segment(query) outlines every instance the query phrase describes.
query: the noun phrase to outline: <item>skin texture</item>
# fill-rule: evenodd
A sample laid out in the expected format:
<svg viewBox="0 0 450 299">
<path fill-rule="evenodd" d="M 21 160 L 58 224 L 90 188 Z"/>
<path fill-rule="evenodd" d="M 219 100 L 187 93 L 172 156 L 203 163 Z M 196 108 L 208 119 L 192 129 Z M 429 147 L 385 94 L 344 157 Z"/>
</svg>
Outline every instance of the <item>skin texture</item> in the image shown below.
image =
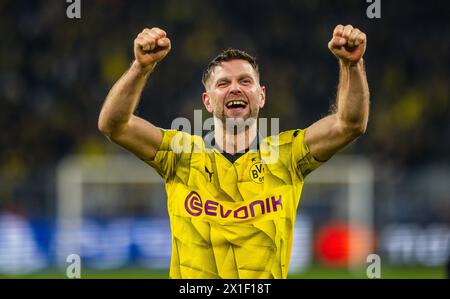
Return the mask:
<svg viewBox="0 0 450 299">
<path fill-rule="evenodd" d="M 153 159 L 162 141 L 162 134 L 160 130 L 149 122 L 133 114 L 140 99 L 141 93 L 150 74 L 155 68 L 157 63 L 163 59 L 169 52 L 171 48 L 171 43 L 165 32 L 159 28 L 143 29 L 134 41 L 134 48 L 135 60 L 130 68 L 116 83 L 108 94 L 99 116 L 98 125 L 100 131 L 104 134 L 112 141 L 120 145 L 133 153 L 144 161 Z"/>
<path fill-rule="evenodd" d="M 211 77 L 207 83 L 207 89 L 202 96 L 203 102 L 208 112 L 212 113 L 214 118 L 215 132 L 215 139 L 218 143 L 219 147 L 230 153 L 235 153 L 244 150 L 256 136 L 257 132 L 257 124 L 256 120 L 260 109 L 265 105 L 265 87 L 260 85 L 258 76 L 252 66 L 246 60 L 233 60 L 224 62 L 214 68 Z M 240 100 L 246 103 L 245 108 L 235 109 L 231 109 L 227 108 L 227 103 L 235 100 Z M 235 127 L 240 128 L 235 135 Z"/>
<path fill-rule="evenodd" d="M 369 91 L 363 61 L 366 45 L 366 35 L 350 25 L 337 25 L 328 46 L 339 62 L 340 76 L 335 113 L 321 119 L 307 128 L 305 134 L 305 140 L 313 156 L 320 161 L 325 161 L 364 133 L 367 127 L 369 111 Z M 98 124 L 100 131 L 111 140 L 127 149 L 145 161 L 149 161 L 153 159 L 162 141 L 162 132 L 151 123 L 133 114 L 136 108 L 146 82 L 158 63 L 170 52 L 171 44 L 166 32 L 158 28 L 143 29 L 134 41 L 135 60 L 130 68 L 116 83 L 107 96 L 99 117 Z M 256 136 L 257 130 L 256 121 L 259 109 L 263 108 L 266 98 L 266 88 L 260 85 L 258 76 L 250 64 L 244 60 L 224 61 L 214 69 L 208 81 L 206 90 L 201 97 L 207 110 L 214 115 L 215 139 L 219 147 L 232 154 L 244 150 Z M 245 107 L 237 109 L 227 109 L 228 101 L 239 100 L 245 102 Z M 232 126 L 243 128 L 235 131 Z"/>
<path fill-rule="evenodd" d="M 337 152 L 366 132 L 369 113 L 369 90 L 363 60 L 363 56 L 365 52 L 367 43 L 365 34 L 350 25 L 344 26 L 339 24 L 334 30 L 332 38 L 327 46 L 333 54 L 338 58 L 340 69 L 340 78 L 336 103 L 337 111 L 333 114 L 323 118 L 313 124 L 306 129 L 305 136 L 305 140 L 313 156 L 320 161 L 325 161 L 329 159 Z"/>
</svg>

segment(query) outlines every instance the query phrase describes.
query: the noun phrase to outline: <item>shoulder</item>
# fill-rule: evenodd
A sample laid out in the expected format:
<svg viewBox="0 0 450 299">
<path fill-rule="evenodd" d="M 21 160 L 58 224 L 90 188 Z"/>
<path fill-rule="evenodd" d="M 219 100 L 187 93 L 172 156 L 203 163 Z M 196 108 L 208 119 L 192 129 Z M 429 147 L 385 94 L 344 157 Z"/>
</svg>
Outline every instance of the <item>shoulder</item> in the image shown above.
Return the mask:
<svg viewBox="0 0 450 299">
<path fill-rule="evenodd" d="M 198 149 L 204 149 L 204 142 L 201 136 L 194 135 L 181 131 L 170 129 L 161 129 L 163 136 L 163 141 L 160 150 L 168 150 L 173 151 L 177 153 L 186 152 L 190 152 L 193 148 Z"/>
<path fill-rule="evenodd" d="M 283 164 L 289 164 L 293 157 L 293 149 L 299 141 L 303 143 L 304 130 L 299 129 L 284 131 L 276 135 L 269 136 L 261 140 L 260 146 L 261 156 L 269 163 L 275 163 L 280 162 Z"/>
<path fill-rule="evenodd" d="M 261 143 L 265 143 L 268 145 L 279 146 L 288 145 L 292 143 L 293 143 L 294 139 L 304 139 L 304 137 L 305 129 L 294 129 L 292 130 L 284 131 L 276 135 L 269 136 L 263 139 Z"/>
</svg>

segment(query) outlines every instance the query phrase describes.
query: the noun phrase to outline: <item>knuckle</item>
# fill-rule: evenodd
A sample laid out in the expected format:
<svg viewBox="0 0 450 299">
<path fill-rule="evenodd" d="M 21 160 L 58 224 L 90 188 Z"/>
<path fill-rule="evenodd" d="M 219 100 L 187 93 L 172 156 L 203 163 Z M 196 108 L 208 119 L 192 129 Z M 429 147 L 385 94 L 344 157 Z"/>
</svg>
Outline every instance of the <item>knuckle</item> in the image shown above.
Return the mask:
<svg viewBox="0 0 450 299">
<path fill-rule="evenodd" d="M 156 38 L 156 36 L 152 33 L 147 33 L 146 35 L 146 39 L 150 42 L 154 42 L 154 41 Z"/>
<path fill-rule="evenodd" d="M 145 35 L 150 38 L 154 38 L 155 34 L 151 31 L 147 31 L 146 33 L 145 31 Z"/>
<path fill-rule="evenodd" d="M 153 28 L 152 31 L 152 33 L 158 36 L 161 36 L 162 34 L 162 33 L 161 29 L 157 28 Z"/>
<path fill-rule="evenodd" d="M 153 31 L 157 32 L 158 33 L 162 33 L 165 32 L 161 29 L 157 27 L 153 27 Z"/>
</svg>

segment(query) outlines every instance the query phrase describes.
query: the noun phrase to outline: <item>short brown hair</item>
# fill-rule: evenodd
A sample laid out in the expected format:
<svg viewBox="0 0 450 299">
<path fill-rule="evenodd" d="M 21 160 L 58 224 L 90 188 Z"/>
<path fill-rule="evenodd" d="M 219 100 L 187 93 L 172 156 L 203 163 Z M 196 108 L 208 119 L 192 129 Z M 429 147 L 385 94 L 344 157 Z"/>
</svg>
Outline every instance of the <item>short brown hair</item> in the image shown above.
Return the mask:
<svg viewBox="0 0 450 299">
<path fill-rule="evenodd" d="M 211 74 L 215 67 L 219 65 L 225 61 L 238 60 L 240 59 L 245 60 L 250 63 L 259 78 L 259 68 L 255 57 L 249 54 L 244 51 L 237 49 L 229 48 L 224 50 L 210 62 L 207 68 L 204 72 L 202 78 L 202 82 L 206 89 L 206 83 L 210 77 Z"/>
</svg>

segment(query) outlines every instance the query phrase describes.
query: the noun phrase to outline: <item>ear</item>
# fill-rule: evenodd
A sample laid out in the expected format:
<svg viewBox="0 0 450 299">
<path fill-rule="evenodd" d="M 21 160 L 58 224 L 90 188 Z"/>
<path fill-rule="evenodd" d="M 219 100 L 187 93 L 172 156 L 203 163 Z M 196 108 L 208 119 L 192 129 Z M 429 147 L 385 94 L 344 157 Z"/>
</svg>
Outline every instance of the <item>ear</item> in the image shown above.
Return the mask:
<svg viewBox="0 0 450 299">
<path fill-rule="evenodd" d="M 261 86 L 260 96 L 259 101 L 259 107 L 262 108 L 263 108 L 265 104 L 266 94 L 266 90 L 265 86 Z"/>
<path fill-rule="evenodd" d="M 212 113 L 213 111 L 213 107 L 211 101 L 211 99 L 207 92 L 204 92 L 202 95 L 202 99 L 203 103 L 205 106 L 208 112 Z"/>
</svg>

